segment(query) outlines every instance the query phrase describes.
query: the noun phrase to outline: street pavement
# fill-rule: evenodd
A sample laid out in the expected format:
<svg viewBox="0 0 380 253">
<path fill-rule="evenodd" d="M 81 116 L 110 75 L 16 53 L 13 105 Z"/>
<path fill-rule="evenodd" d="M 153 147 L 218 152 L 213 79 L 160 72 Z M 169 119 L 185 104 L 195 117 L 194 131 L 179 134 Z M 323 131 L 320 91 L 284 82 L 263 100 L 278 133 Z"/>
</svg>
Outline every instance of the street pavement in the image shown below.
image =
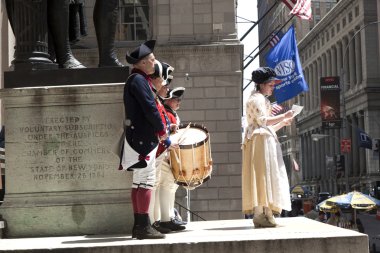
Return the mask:
<svg viewBox="0 0 380 253">
<path fill-rule="evenodd" d="M 371 251 L 375 249 L 373 245 L 375 245 L 376 252 L 377 253 L 380 253 L 380 220 L 377 220 L 375 214 L 361 213 L 359 213 L 358 216 L 362 223 L 364 228 L 364 233 L 368 235 L 369 242 L 371 253 L 375 253 L 375 252 Z"/>
</svg>

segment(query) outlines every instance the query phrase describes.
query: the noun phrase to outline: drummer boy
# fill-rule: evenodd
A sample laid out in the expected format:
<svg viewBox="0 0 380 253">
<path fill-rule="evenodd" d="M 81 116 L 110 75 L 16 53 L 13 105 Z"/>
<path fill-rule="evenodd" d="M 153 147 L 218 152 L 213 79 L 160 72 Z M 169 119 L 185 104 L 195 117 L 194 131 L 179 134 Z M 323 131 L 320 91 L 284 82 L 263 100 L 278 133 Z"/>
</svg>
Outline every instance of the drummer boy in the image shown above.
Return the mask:
<svg viewBox="0 0 380 253">
<path fill-rule="evenodd" d="M 168 159 L 166 159 L 161 164 L 159 169 L 160 171 L 160 176 L 157 183 L 154 205 L 154 210 L 155 222 L 153 225 L 154 228 L 163 233 L 168 233 L 172 231 L 178 231 L 186 229 L 183 222 L 176 219 L 174 211 L 175 193 L 178 188 L 171 170 Z M 164 99 L 164 105 L 166 113 L 170 122 L 171 129 L 171 133 L 173 133 L 177 130 L 180 123 L 180 119 L 176 111 L 180 108 L 181 100 L 185 90 L 182 86 L 174 89 L 170 89 L 167 95 Z"/>
</svg>

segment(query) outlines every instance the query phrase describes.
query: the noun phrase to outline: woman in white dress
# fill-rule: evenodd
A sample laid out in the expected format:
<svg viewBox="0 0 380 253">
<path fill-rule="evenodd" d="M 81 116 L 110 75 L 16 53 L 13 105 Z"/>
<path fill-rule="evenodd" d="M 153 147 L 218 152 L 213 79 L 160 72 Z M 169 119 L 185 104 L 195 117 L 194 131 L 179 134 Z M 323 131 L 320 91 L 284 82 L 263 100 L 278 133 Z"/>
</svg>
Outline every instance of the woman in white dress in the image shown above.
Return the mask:
<svg viewBox="0 0 380 253">
<path fill-rule="evenodd" d="M 275 85 L 281 82 L 276 76 L 275 71 L 268 67 L 262 67 L 252 72 L 252 79 L 256 84 L 256 90 L 253 91 L 246 104 L 246 114 L 247 126 L 245 129 L 245 135 L 242 147 L 243 154 L 242 175 L 242 197 L 243 213 L 248 214 L 254 214 L 253 222 L 256 228 L 261 227 L 274 227 L 276 224 L 273 214 L 280 214 L 283 209 L 291 211 L 291 206 L 288 179 L 280 145 L 275 132 L 283 127 L 291 124 L 293 115 L 293 111 L 290 110 L 285 113 L 275 116 L 271 116 L 271 104 L 267 97 L 272 95 Z"/>
</svg>

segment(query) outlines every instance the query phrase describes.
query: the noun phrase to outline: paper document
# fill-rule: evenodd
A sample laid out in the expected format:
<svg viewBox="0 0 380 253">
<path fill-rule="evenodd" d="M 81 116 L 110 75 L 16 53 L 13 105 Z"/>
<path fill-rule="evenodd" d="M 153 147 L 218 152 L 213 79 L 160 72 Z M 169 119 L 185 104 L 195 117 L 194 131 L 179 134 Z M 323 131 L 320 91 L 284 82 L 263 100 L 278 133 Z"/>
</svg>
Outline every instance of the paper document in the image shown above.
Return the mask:
<svg viewBox="0 0 380 253">
<path fill-rule="evenodd" d="M 293 109 L 294 113 L 293 117 L 297 116 L 303 109 L 303 106 L 298 105 L 294 104 L 293 104 L 291 109 L 292 111 Z"/>
</svg>

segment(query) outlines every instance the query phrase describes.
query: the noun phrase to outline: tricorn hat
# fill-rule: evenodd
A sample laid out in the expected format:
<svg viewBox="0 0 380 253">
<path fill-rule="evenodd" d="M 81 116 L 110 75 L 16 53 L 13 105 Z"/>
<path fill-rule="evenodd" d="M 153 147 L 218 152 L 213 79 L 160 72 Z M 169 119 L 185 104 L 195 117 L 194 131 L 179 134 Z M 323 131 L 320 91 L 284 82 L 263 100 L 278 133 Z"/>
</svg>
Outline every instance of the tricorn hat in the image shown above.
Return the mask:
<svg viewBox="0 0 380 253">
<path fill-rule="evenodd" d="M 126 54 L 126 59 L 129 64 L 135 64 L 137 63 L 146 56 L 152 53 L 154 49 L 156 41 L 157 40 L 150 40 L 145 42 L 136 48 L 131 52 Z"/>
<path fill-rule="evenodd" d="M 275 77 L 278 75 L 276 74 L 275 70 L 269 67 L 260 67 L 252 72 L 252 81 L 253 81 L 257 84 L 267 83 L 267 82 L 271 81 L 275 81 L 275 84 L 281 83 L 281 80 Z"/>
<path fill-rule="evenodd" d="M 171 80 L 172 82 L 173 77 L 171 74 L 174 70 L 174 68 L 168 64 L 164 62 L 161 62 L 157 60 L 156 59 L 154 67 L 155 71 L 151 76 L 154 77 L 159 77 L 166 81 L 166 85 L 170 84 Z"/>
<path fill-rule="evenodd" d="M 178 88 L 170 89 L 169 88 L 168 94 L 165 98 L 165 100 L 177 98 L 179 98 L 183 96 L 185 89 L 184 87 L 176 87 Z"/>
</svg>

